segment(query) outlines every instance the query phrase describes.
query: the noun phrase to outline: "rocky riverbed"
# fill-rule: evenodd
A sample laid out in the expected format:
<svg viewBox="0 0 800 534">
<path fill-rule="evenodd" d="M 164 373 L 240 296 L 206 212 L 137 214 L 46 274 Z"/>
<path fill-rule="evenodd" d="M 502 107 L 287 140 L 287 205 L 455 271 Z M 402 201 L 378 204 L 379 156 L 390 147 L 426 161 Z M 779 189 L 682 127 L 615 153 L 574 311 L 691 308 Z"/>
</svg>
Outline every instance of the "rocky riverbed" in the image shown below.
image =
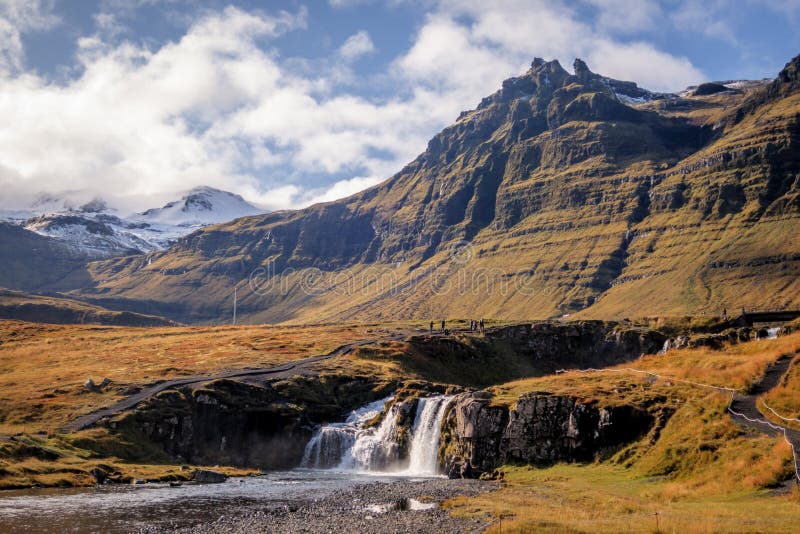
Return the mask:
<svg viewBox="0 0 800 534">
<path fill-rule="evenodd" d="M 346 533 L 361 532 L 384 533 L 431 532 L 439 534 L 481 532 L 493 521 L 488 517 L 466 519 L 453 517 L 438 506 L 442 501 L 460 495 L 471 496 L 497 489 L 497 482 L 469 480 L 430 479 L 362 484 L 337 490 L 321 499 L 314 499 L 314 495 L 308 495 L 308 500 L 296 500 L 259 509 L 251 505 L 229 513 L 213 521 L 184 528 L 164 526 L 139 531 L 148 534 L 167 532 L 202 533 L 270 533 L 307 532 Z"/>
</svg>

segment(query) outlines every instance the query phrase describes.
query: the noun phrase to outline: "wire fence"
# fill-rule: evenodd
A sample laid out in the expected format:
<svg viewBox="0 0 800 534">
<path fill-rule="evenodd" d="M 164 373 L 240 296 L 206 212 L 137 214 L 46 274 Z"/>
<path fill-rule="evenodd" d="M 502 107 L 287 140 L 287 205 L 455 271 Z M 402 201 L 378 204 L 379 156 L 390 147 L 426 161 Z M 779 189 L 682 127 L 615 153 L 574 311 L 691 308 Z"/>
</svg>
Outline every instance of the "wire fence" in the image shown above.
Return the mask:
<svg viewBox="0 0 800 534">
<path fill-rule="evenodd" d="M 775 410 L 766 403 L 766 401 L 762 398 L 758 400 L 760 400 L 765 408 L 769 411 L 774 415 L 784 421 L 791 422 L 800 423 L 800 418 L 789 418 L 782 415 Z"/>
<path fill-rule="evenodd" d="M 735 411 L 732 406 L 736 396 L 737 389 L 718 386 L 665 376 L 649 371 L 642 370 L 629 367 L 618 369 L 598 369 L 594 368 L 580 369 L 571 370 L 582 373 L 611 372 L 623 373 L 629 372 L 652 376 L 655 379 L 659 379 L 670 382 L 682 383 L 694 386 L 715 390 L 729 394 L 730 397 L 727 408 L 728 412 L 749 422 L 759 424 L 765 425 L 781 433 L 784 439 L 791 449 L 792 453 L 794 472 L 796 480 L 800 485 L 800 467 L 798 464 L 798 455 L 794 444 L 787 434 L 788 429 L 782 426 L 765 419 L 759 418 L 752 418 L 742 413 Z M 790 419 L 782 417 L 770 408 L 777 416 L 788 421 L 796 421 L 800 422 L 798 419 Z M 564 368 L 556 371 L 557 374 L 568 372 Z M 761 399 L 765 406 L 767 404 Z"/>
</svg>

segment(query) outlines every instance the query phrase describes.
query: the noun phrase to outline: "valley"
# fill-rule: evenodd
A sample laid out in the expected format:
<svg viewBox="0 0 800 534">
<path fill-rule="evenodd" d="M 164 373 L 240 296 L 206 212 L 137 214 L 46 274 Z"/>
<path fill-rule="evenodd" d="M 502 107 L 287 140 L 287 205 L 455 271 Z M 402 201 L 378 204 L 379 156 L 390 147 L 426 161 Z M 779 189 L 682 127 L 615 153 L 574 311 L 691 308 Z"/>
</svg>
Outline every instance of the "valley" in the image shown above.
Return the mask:
<svg viewBox="0 0 800 534">
<path fill-rule="evenodd" d="M 443 493 L 443 511 L 432 517 L 418 512 L 391 512 L 386 521 L 430 521 L 454 517 L 471 528 L 510 531 L 575 529 L 651 531 L 656 512 L 665 527 L 733 531 L 740 520 L 760 531 L 783 531 L 799 514 L 792 449 L 782 438 L 742 424 L 726 411 L 732 391 L 746 395 L 776 361 L 786 377 L 760 393 L 789 417 L 800 415 L 796 399 L 780 392 L 794 389 L 800 340 L 791 323 L 774 339 L 755 339 L 756 330 L 713 318 L 662 318 L 628 322 L 579 321 L 489 324 L 484 334 L 470 331 L 467 321 L 448 323 L 450 334 L 428 332 L 428 324 L 411 322 L 338 325 L 134 328 L 2 322 L 3 407 L 0 446 L 3 487 L 94 485 L 100 476 L 110 481 L 186 481 L 194 474 L 180 465 L 204 466 L 232 476 L 304 466 L 307 457 L 344 455 L 338 438 L 315 439 L 315 432 L 372 402 L 382 429 L 365 419 L 356 435 L 375 441 L 364 468 L 394 475 L 392 465 L 420 465 L 412 444 L 427 399 L 445 398 L 430 428 L 441 428 L 440 444 L 430 452 L 437 469 L 460 476 L 468 459 L 470 476 L 494 479 L 500 484 L 462 498 Z M 137 401 L 77 428 L 67 423 L 161 383 L 165 385 Z M 345 523 L 363 521 L 360 511 L 327 511 Z M 276 509 L 265 513 L 279 524 L 291 525 L 294 517 Z M 248 518 L 247 506 L 232 512 L 229 529 Z M 108 385 L 87 389 L 84 378 L 111 378 Z M 556 511 L 567 501 L 577 512 L 565 518 Z M 667 340 L 687 346 L 659 354 Z M 317 504 L 297 504 L 313 517 Z M 63 342 L 53 348 L 53 339 L 74 340 L 74 349 Z"/>
<path fill-rule="evenodd" d="M 0 223 L 0 490 L 0 531 L 47 531 L 48 527 L 13 514 L 18 502 L 60 525 L 129 532 L 134 517 L 145 517 L 145 531 L 355 530 L 474 532 L 786 532 L 800 518 L 800 233 L 800 55 L 770 80 L 707 82 L 676 93 L 659 93 L 594 72 L 579 58 L 568 72 L 558 61 L 538 59 L 432 138 L 424 151 L 391 178 L 353 195 L 295 210 L 265 212 L 237 194 L 197 186 L 162 207 L 123 216 L 99 198 L 79 205 L 51 195 Z M 79 502 L 95 503 L 89 512 L 76 511 Z"/>
</svg>

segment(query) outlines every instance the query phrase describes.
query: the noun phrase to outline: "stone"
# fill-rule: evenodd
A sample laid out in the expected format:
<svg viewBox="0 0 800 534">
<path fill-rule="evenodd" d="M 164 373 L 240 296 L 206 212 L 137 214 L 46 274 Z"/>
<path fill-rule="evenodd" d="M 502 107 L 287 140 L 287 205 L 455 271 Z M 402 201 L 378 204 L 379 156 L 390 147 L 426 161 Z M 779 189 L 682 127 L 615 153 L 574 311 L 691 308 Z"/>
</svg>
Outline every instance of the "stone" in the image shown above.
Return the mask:
<svg viewBox="0 0 800 534">
<path fill-rule="evenodd" d="M 108 472 L 98 467 L 90 469 L 89 473 L 95 480 L 97 484 L 103 484 L 107 480 L 108 476 Z"/>
<path fill-rule="evenodd" d="M 96 385 L 93 379 L 89 378 L 84 382 L 83 386 L 84 390 L 89 391 L 93 391 L 96 389 Z"/>
<path fill-rule="evenodd" d="M 653 423 L 653 418 L 647 412 L 631 406 L 599 407 L 569 396 L 529 393 L 521 396 L 513 409 L 503 406 L 492 406 L 490 400 L 475 397 L 473 392 L 456 395 L 453 408 L 443 422 L 442 444 L 444 468 L 450 477 L 461 477 L 465 465 L 469 465 L 469 476 L 477 478 L 493 471 L 500 465 L 519 463 L 546 464 L 558 461 L 589 461 L 604 450 L 627 443 L 646 433 Z"/>
<path fill-rule="evenodd" d="M 229 478 L 225 474 L 214 471 L 209 470 L 197 469 L 194 474 L 193 478 L 195 482 L 202 483 L 221 483 L 225 482 Z"/>
</svg>

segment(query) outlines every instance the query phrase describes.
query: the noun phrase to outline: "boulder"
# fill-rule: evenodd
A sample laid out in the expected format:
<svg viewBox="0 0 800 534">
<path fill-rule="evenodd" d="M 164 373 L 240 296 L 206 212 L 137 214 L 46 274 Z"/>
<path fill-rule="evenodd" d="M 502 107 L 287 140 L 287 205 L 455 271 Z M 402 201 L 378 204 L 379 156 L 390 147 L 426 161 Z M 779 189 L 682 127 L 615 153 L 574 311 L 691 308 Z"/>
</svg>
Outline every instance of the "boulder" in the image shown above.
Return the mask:
<svg viewBox="0 0 800 534">
<path fill-rule="evenodd" d="M 202 483 L 221 483 L 225 482 L 229 478 L 225 474 L 214 471 L 209 470 L 197 469 L 194 474 L 193 478 L 195 482 Z"/>
</svg>

